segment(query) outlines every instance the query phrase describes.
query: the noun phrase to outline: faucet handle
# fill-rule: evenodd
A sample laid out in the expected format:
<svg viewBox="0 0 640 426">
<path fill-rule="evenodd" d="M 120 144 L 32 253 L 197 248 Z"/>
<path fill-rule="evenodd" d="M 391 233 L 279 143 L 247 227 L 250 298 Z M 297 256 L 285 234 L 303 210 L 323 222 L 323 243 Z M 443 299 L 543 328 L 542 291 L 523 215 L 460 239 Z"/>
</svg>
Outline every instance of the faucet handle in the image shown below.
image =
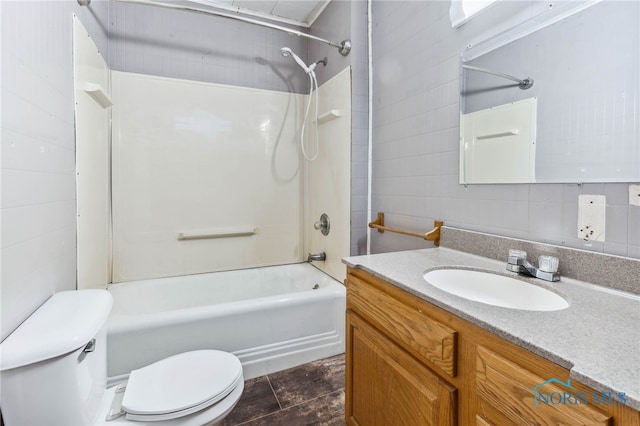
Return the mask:
<svg viewBox="0 0 640 426">
<path fill-rule="evenodd" d="M 556 273 L 558 269 L 559 263 L 559 259 L 553 256 L 541 255 L 538 259 L 538 268 L 540 271 L 552 273 Z"/>
<path fill-rule="evenodd" d="M 316 230 L 320 230 L 323 235 L 328 235 L 330 230 L 330 221 L 328 215 L 325 213 L 323 213 L 320 218 L 320 220 L 315 222 L 314 225 L 314 229 Z"/>
<path fill-rule="evenodd" d="M 520 250 L 510 249 L 507 263 L 511 265 L 516 265 L 520 266 L 521 265 L 525 262 L 527 257 L 527 253 L 524 251 Z"/>
<path fill-rule="evenodd" d="M 520 258 L 526 260 L 527 256 L 527 252 L 522 250 L 513 249 L 509 249 L 509 257 Z"/>
</svg>

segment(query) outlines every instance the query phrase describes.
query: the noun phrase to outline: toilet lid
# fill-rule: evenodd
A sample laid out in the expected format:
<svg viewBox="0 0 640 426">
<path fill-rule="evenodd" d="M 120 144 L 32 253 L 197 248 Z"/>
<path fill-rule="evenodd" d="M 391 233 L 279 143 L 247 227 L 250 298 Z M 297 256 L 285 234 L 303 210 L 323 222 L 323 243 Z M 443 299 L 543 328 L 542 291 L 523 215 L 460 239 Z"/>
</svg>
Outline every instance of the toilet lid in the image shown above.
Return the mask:
<svg viewBox="0 0 640 426">
<path fill-rule="evenodd" d="M 214 350 L 201 350 L 178 354 L 131 372 L 122 403 L 122 407 L 125 412 L 132 415 L 152 416 L 161 415 L 165 418 L 179 417 L 210 406 L 227 396 L 242 380 L 242 366 L 238 358 L 232 354 Z"/>
</svg>

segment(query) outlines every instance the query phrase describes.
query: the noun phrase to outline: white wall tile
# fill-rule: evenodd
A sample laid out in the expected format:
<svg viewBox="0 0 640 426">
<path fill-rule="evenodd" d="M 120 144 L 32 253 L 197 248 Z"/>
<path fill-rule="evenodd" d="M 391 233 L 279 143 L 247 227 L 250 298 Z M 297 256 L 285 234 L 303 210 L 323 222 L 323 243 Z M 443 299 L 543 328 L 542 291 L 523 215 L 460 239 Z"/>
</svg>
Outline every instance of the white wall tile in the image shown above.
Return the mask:
<svg viewBox="0 0 640 426">
<path fill-rule="evenodd" d="M 35 138 L 48 140 L 49 142 L 68 149 L 73 149 L 74 145 L 73 138 L 73 122 L 66 122 L 62 120 L 57 116 L 56 111 L 45 109 L 44 104 L 34 104 L 8 90 L 3 86 L 3 93 L 2 102 L 6 105 L 2 110 L 3 118 L 2 123 L 2 127 L 18 133 L 24 134 Z M 67 109 L 73 109 L 72 97 L 67 96 Z"/>
<path fill-rule="evenodd" d="M 3 248 L 1 253 L 3 261 L 2 276 L 2 287 L 3 297 L 1 302 L 3 326 L 10 324 L 19 324 L 56 291 L 75 289 L 75 225 L 57 230 L 43 233 L 22 243 Z"/>
<path fill-rule="evenodd" d="M 52 173 L 68 173 L 73 170 L 75 163 L 75 153 L 73 149 L 69 149 L 65 147 L 61 147 L 42 138 L 35 138 L 25 134 L 19 133 L 4 128 L 1 130 L 2 148 L 2 168 L 9 169 L 27 171 L 36 171 Z"/>
<path fill-rule="evenodd" d="M 75 173 L 70 173 L 64 174 L 27 171 L 22 170 L 2 169 L 2 176 L 3 187 L 2 198 L 2 204 L 3 208 L 7 208 L 65 201 L 74 200 L 75 196 Z"/>
<path fill-rule="evenodd" d="M 65 228 L 69 229 L 75 227 L 75 203 L 73 199 L 68 201 L 61 201 L 9 208 L 2 209 L 2 219 L 4 223 L 11 224 L 11 226 L 3 226 L 2 239 L 2 249 L 4 249 L 33 239 L 50 232 Z"/>
<path fill-rule="evenodd" d="M 2 143 L 2 257 L 1 319 L 0 340 L 4 338 L 54 292 L 73 289 L 76 285 L 75 208 L 75 166 L 74 109 L 72 64 L 72 13 L 79 16 L 103 51 L 107 51 L 106 25 L 108 14 L 108 1 L 94 0 L 90 10 L 70 1 L 40 2 L 6 1 L 0 2 L 0 25 L 2 49 L 2 115 L 0 119 Z"/>
</svg>

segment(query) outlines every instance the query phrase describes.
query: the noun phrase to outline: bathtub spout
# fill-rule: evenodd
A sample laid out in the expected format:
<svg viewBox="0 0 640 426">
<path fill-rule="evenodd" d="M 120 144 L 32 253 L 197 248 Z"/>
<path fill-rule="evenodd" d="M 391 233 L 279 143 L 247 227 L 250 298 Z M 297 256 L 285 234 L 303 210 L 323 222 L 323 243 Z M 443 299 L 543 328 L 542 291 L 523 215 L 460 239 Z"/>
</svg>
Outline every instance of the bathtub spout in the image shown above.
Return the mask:
<svg viewBox="0 0 640 426">
<path fill-rule="evenodd" d="M 318 261 L 324 261 L 326 260 L 326 256 L 325 252 L 322 252 L 314 254 L 309 253 L 307 260 L 307 262 Z"/>
</svg>

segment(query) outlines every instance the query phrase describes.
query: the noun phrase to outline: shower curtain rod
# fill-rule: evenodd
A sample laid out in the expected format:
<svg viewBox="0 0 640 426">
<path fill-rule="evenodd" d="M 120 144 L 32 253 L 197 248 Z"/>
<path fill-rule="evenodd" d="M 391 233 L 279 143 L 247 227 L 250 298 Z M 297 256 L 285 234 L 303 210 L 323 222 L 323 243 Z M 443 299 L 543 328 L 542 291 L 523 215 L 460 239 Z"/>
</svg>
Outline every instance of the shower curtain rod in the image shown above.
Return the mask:
<svg viewBox="0 0 640 426">
<path fill-rule="evenodd" d="M 351 40 L 345 40 L 340 43 L 333 42 L 319 37 L 282 26 L 269 23 L 254 19 L 248 18 L 234 14 L 178 4 L 172 4 L 146 0 L 115 0 L 119 2 L 145 5 L 161 7 L 165 8 L 183 10 L 212 15 L 233 19 L 289 33 L 295 35 L 324 43 L 330 46 L 338 48 L 339 53 L 343 56 L 347 56 L 350 52 L 351 48 Z M 90 0 L 77 0 L 82 5 L 90 4 Z"/>
<path fill-rule="evenodd" d="M 498 72 L 493 71 L 483 68 L 467 65 L 462 65 L 463 69 L 468 69 L 468 70 L 481 72 L 497 76 L 511 80 L 519 83 L 518 87 L 523 90 L 528 89 L 532 87 L 534 82 L 531 78 L 519 79 L 510 75 Z"/>
</svg>

